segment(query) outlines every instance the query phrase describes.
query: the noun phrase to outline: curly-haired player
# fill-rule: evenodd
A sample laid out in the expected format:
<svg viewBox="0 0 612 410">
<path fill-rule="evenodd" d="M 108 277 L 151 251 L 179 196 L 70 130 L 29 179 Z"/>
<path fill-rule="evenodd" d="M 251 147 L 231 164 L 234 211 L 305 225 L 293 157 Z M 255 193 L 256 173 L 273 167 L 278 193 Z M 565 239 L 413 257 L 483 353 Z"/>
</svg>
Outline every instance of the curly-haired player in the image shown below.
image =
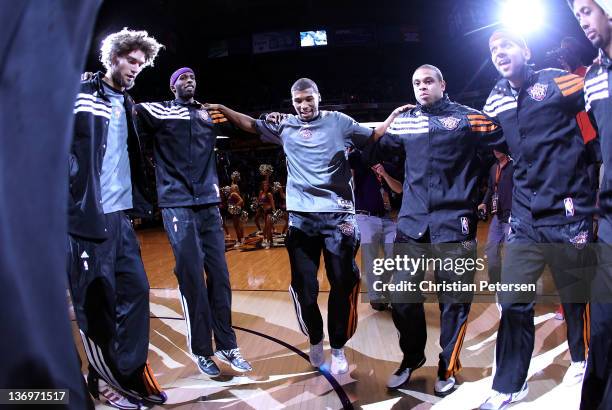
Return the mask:
<svg viewBox="0 0 612 410">
<path fill-rule="evenodd" d="M 124 29 L 105 37 L 101 47 L 101 60 L 106 69 L 105 73 L 99 72 L 82 82 L 74 108 L 75 119 L 74 136 L 69 158 L 70 181 L 69 202 L 69 280 L 77 321 L 89 362 L 88 386 L 93 396 L 106 399 L 113 406 L 124 409 L 137 409 L 141 400 L 154 404 L 165 403 L 166 397 L 147 362 L 149 339 L 149 285 L 141 257 L 139 245 L 128 215 L 150 216 L 152 212 L 146 181 L 144 158 L 132 115 L 134 102 L 125 91 L 132 87 L 137 76 L 144 67 L 151 65 L 162 45 L 145 32 Z"/>
</svg>

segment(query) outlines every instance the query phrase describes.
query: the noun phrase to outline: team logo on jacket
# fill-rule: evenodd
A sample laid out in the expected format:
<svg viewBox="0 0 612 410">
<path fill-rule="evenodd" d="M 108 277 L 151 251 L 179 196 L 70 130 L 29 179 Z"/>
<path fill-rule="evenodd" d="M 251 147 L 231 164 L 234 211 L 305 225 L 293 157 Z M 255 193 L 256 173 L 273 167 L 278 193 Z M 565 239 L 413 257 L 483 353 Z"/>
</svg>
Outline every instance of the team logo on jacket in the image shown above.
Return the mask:
<svg viewBox="0 0 612 410">
<path fill-rule="evenodd" d="M 199 115 L 201 119 L 205 121 L 209 121 L 210 120 L 210 116 L 207 110 L 205 109 L 200 109 L 199 111 Z"/>
<path fill-rule="evenodd" d="M 578 249 L 583 249 L 586 245 L 589 239 L 589 232 L 587 231 L 580 231 L 576 236 L 570 239 L 570 243 L 571 243 Z"/>
<path fill-rule="evenodd" d="M 346 221 L 338 225 L 339 230 L 340 230 L 343 235 L 351 237 L 354 236 L 355 228 L 354 224 L 349 221 Z"/>
<path fill-rule="evenodd" d="M 460 118 L 456 118 L 451 116 L 451 117 L 440 118 L 439 120 L 442 125 L 448 130 L 452 130 L 456 129 L 459 124 L 461 120 Z"/>
<path fill-rule="evenodd" d="M 476 247 L 476 240 L 472 239 L 472 240 L 461 241 L 461 243 L 463 247 L 465 250 L 470 251 L 474 250 Z"/>
<path fill-rule="evenodd" d="M 301 135 L 303 139 L 308 139 L 312 138 L 312 134 L 313 135 L 311 130 L 305 127 L 304 127 L 299 130 L 299 134 Z"/>
<path fill-rule="evenodd" d="M 527 92 L 533 100 L 538 101 L 543 101 L 546 96 L 548 86 L 549 85 L 540 83 L 537 83 L 530 87 L 526 90 Z"/>
</svg>

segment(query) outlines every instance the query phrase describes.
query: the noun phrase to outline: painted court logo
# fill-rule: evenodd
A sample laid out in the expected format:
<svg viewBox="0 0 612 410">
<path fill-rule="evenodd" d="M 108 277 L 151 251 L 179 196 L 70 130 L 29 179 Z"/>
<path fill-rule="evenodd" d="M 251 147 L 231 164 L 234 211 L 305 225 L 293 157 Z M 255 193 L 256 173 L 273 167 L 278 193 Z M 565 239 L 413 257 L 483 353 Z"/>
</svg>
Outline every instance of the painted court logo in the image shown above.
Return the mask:
<svg viewBox="0 0 612 410">
<path fill-rule="evenodd" d="M 459 124 L 461 120 L 462 119 L 456 118 L 451 116 L 451 117 L 440 118 L 439 120 L 442 125 L 448 130 L 452 130 L 456 129 Z"/>
<path fill-rule="evenodd" d="M 527 92 L 533 100 L 538 101 L 543 101 L 546 96 L 548 85 L 540 83 L 537 83 L 527 89 Z"/>
</svg>

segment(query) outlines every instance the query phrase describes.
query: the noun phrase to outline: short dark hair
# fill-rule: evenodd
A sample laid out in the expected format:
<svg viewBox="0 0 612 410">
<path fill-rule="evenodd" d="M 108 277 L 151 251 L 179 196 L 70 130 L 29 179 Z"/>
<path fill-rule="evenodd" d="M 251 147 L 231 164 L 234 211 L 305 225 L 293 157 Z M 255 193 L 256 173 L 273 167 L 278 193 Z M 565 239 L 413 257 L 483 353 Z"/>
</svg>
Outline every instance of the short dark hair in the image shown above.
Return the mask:
<svg viewBox="0 0 612 410">
<path fill-rule="evenodd" d="M 507 29 L 498 29 L 492 33 L 489 39 L 489 48 L 492 42 L 503 38 L 510 41 L 514 43 L 521 48 L 528 49 L 527 45 L 524 38 L 519 34 L 515 32 L 511 31 Z"/>
<path fill-rule="evenodd" d="M 415 70 L 415 72 L 421 69 L 428 69 L 434 72 L 439 81 L 444 81 L 442 73 L 440 69 L 435 66 L 429 64 L 425 64 L 420 66 Z"/>
<path fill-rule="evenodd" d="M 317 93 L 319 93 L 318 87 L 314 81 L 308 78 L 300 78 L 293 84 L 291 88 L 291 92 L 298 91 L 303 91 L 309 88 L 311 88 Z"/>
</svg>

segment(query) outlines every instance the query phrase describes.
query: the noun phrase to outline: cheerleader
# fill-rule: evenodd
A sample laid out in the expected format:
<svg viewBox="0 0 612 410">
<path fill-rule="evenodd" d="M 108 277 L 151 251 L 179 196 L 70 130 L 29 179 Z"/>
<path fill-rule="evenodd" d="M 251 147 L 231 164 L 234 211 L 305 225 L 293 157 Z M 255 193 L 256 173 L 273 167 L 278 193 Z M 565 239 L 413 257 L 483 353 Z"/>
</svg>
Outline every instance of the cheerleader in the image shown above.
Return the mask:
<svg viewBox="0 0 612 410">
<path fill-rule="evenodd" d="M 262 182 L 262 187 L 258 196 L 258 201 L 263 212 L 264 218 L 264 238 L 262 245 L 264 248 L 269 249 L 272 243 L 272 232 L 273 228 L 272 219 L 272 215 L 275 210 L 275 205 L 274 198 L 270 190 L 270 184 L 267 179 Z"/>
<path fill-rule="evenodd" d="M 230 188 L 230 194 L 227 200 L 228 204 L 228 211 L 232 218 L 233 225 L 236 233 L 237 239 L 235 247 L 238 247 L 242 245 L 244 235 L 243 230 L 241 219 L 242 209 L 244 206 L 244 201 L 239 192 L 239 188 L 237 184 L 232 184 Z"/>
</svg>

